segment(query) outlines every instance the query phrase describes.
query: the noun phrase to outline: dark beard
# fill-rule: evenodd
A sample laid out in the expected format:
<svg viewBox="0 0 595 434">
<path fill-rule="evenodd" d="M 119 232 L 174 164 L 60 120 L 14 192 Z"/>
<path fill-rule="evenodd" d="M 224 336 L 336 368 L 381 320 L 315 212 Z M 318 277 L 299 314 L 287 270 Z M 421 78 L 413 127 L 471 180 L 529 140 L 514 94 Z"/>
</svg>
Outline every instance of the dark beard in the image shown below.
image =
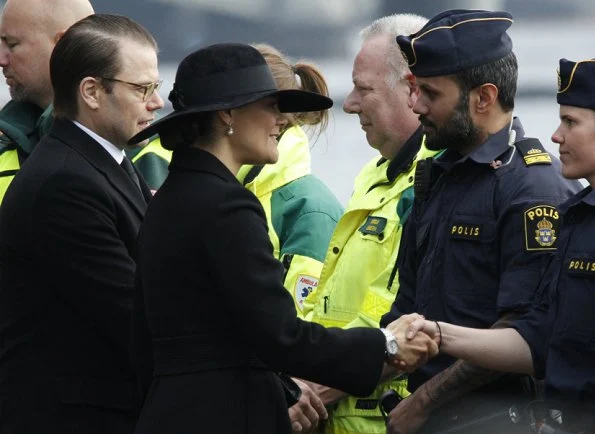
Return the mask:
<svg viewBox="0 0 595 434">
<path fill-rule="evenodd" d="M 434 124 L 429 122 L 420 115 L 420 123 L 433 127 L 434 131 L 426 135 L 426 139 L 425 144 L 428 149 L 432 150 L 451 149 L 464 154 L 467 152 L 459 152 L 472 148 L 477 144 L 477 140 L 479 136 L 479 131 L 474 125 L 469 113 L 468 98 L 468 92 L 462 92 L 460 99 L 451 117 L 442 128 L 437 128 Z"/>
</svg>

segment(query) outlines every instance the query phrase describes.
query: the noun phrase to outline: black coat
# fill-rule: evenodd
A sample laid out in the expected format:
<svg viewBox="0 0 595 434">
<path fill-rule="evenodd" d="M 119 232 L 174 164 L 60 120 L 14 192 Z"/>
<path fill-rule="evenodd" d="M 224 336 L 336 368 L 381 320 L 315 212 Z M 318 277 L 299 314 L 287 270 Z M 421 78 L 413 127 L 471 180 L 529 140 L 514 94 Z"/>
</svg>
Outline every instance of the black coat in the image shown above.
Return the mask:
<svg viewBox="0 0 595 434">
<path fill-rule="evenodd" d="M 290 432 L 286 401 L 276 372 L 283 372 L 345 390 L 351 394 L 366 395 L 372 392 L 381 374 L 385 349 L 385 338 L 378 329 L 329 329 L 297 319 L 293 301 L 283 284 L 283 267 L 273 256 L 263 209 L 256 197 L 239 183 L 228 169 L 213 155 L 197 149 L 182 149 L 174 152 L 169 176 L 149 206 L 139 237 L 137 281 L 144 294 L 134 309 L 132 349 L 140 365 L 148 360 L 141 355 L 148 349 L 154 352 L 154 377 L 135 433 L 281 434 Z"/>
<path fill-rule="evenodd" d="M 57 120 L 46 138 L 41 141 L 12 182 L 0 210 L 0 431 L 4 434 L 63 433 L 131 433 L 140 405 L 137 380 L 128 358 L 129 330 L 135 267 L 131 254 L 150 193 L 144 182 L 142 194 L 115 160 L 94 140 L 70 121 Z"/>
</svg>

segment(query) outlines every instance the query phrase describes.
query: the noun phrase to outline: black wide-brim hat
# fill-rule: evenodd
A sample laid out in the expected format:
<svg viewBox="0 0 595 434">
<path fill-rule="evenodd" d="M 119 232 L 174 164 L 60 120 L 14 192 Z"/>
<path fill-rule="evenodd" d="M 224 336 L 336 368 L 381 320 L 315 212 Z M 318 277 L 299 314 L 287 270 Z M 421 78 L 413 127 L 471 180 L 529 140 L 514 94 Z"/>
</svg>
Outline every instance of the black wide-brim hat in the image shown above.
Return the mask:
<svg viewBox="0 0 595 434">
<path fill-rule="evenodd" d="M 231 109 L 243 106 L 270 96 L 277 96 L 279 110 L 284 113 L 319 111 L 332 107 L 333 102 L 330 98 L 316 93 L 299 90 L 278 90 L 269 67 L 261 53 L 249 44 L 227 44 L 211 45 L 194 52 L 183 59 L 177 70 L 174 86 L 168 97 L 175 111 L 155 122 L 130 139 L 128 144 L 136 144 L 154 135 L 173 120 L 196 113 Z"/>
</svg>

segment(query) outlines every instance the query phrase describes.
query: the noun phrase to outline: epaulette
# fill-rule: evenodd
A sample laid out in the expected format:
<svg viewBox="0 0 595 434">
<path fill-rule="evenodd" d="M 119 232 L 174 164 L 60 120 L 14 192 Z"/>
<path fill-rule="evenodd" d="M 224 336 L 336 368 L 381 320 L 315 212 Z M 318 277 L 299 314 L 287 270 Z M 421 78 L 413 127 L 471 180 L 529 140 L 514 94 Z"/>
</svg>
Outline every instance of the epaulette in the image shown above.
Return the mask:
<svg viewBox="0 0 595 434">
<path fill-rule="evenodd" d="M 527 138 L 515 143 L 515 145 L 521 154 L 526 166 L 537 165 L 551 165 L 552 163 L 551 157 L 537 138 Z"/>
</svg>

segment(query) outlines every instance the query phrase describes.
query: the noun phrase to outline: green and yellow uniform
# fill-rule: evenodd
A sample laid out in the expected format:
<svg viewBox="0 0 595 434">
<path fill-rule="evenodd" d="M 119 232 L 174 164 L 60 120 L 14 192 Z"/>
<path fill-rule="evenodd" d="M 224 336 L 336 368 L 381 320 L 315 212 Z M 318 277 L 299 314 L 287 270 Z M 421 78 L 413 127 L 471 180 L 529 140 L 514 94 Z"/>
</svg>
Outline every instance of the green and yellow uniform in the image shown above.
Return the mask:
<svg viewBox="0 0 595 434">
<path fill-rule="evenodd" d="M 421 130 L 418 130 L 406 143 L 395 159 L 391 161 L 377 157 L 367 164 L 356 178 L 352 197 L 331 238 L 318 287 L 304 302 L 305 319 L 331 327 L 378 327 L 381 316 L 389 310 L 398 288 L 395 264 L 403 226 L 413 206 L 413 192 L 414 174 L 417 161 L 436 154 L 423 147 Z M 386 433 L 386 427 L 378 406 L 378 398 L 388 389 L 394 389 L 403 396 L 407 395 L 406 380 L 393 380 L 379 386 L 371 396 L 364 398 L 348 397 L 330 408 L 328 421 L 325 426 L 325 433 L 346 434 L 365 434 Z"/>
<path fill-rule="evenodd" d="M 284 285 L 293 296 L 298 314 L 301 318 L 303 300 L 317 286 L 329 240 L 342 213 L 342 207 L 331 191 L 317 178 L 311 174 L 311 160 L 308 137 L 300 127 L 291 127 L 281 135 L 278 145 L 279 155 L 278 163 L 261 166 L 243 166 L 238 173 L 238 179 L 258 197 L 266 213 L 270 238 L 274 249 L 274 254 L 284 265 L 286 271 Z"/>
</svg>

